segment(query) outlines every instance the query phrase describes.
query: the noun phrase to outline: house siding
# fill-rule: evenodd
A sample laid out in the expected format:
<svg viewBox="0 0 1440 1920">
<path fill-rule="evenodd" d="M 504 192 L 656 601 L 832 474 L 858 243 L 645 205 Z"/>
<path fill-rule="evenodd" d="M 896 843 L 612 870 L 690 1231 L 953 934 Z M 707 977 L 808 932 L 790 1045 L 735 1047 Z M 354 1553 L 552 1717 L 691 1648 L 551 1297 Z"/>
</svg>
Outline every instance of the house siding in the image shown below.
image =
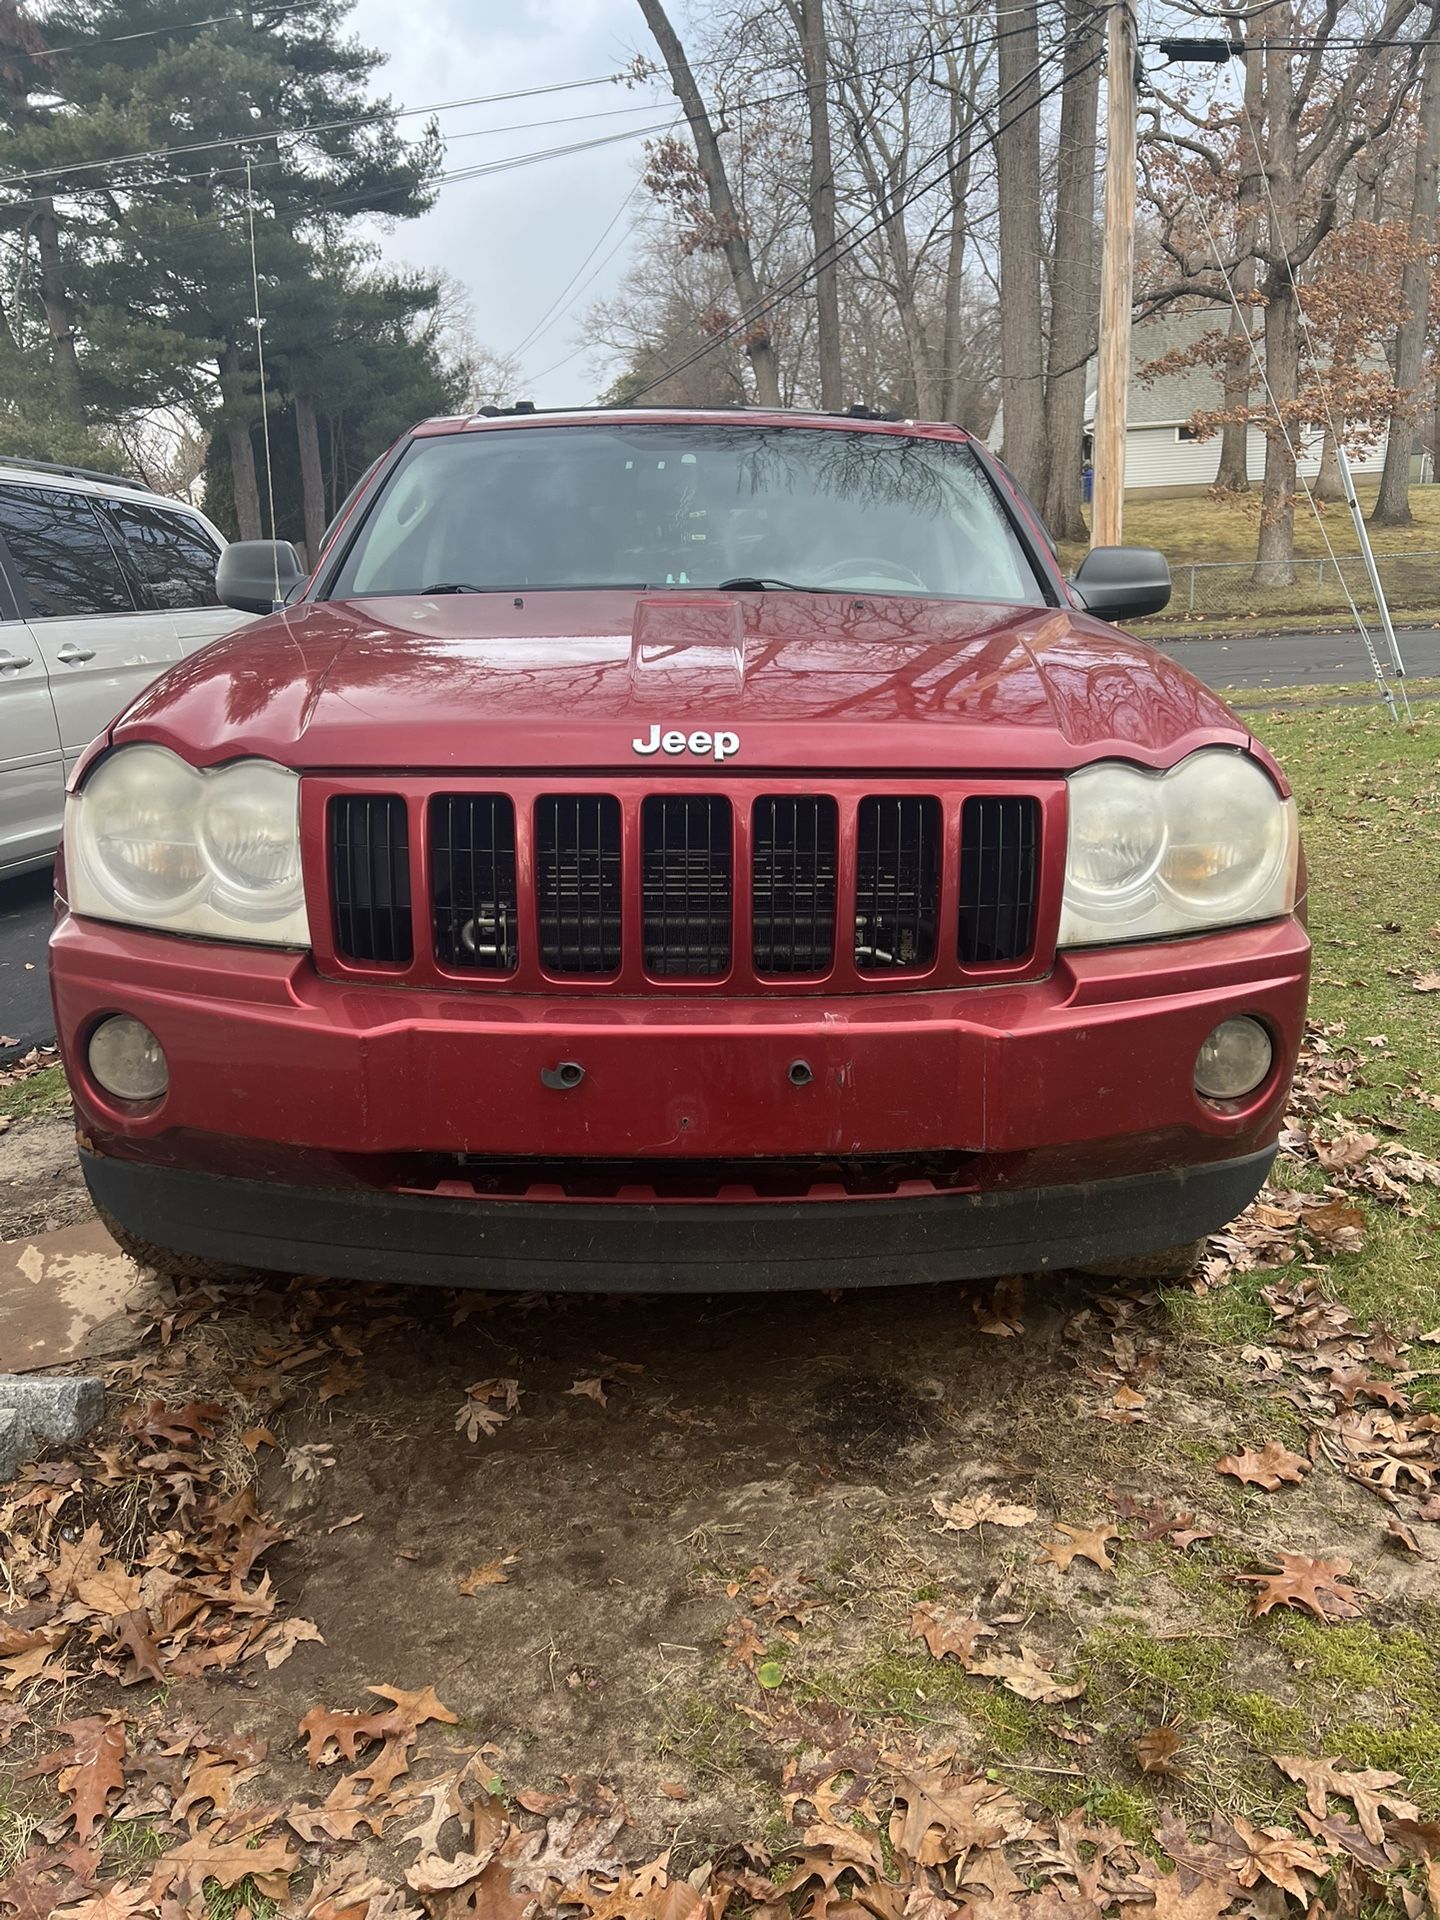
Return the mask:
<svg viewBox="0 0 1440 1920">
<path fill-rule="evenodd" d="M 1201 441 L 1180 439 L 1175 425 L 1132 426 L 1126 434 L 1126 489 L 1205 487 L 1213 485 L 1218 471 L 1221 442 L 1220 433 Z M 1252 426 L 1247 433 L 1247 466 L 1252 483 L 1263 479 L 1266 443 L 1262 429 Z M 1384 441 L 1375 448 L 1350 454 L 1351 471 L 1357 476 L 1378 475 L 1384 463 Z M 1321 436 L 1308 436 L 1298 465 L 1303 478 L 1313 478 L 1320 466 Z"/>
</svg>

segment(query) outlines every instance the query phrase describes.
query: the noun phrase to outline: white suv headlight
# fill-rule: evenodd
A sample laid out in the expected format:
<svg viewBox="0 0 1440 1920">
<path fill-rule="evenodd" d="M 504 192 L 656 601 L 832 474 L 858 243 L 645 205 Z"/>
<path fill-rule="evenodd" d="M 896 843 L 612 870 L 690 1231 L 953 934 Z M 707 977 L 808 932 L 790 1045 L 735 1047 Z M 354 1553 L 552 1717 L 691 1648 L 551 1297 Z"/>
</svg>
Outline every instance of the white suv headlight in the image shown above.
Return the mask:
<svg viewBox="0 0 1440 1920">
<path fill-rule="evenodd" d="M 1294 909 L 1300 843 L 1293 800 L 1284 800 L 1261 765 L 1238 749 L 1208 748 L 1196 752 L 1165 773 L 1151 773 L 1121 762 L 1102 762 L 1080 770 L 1069 779 L 1069 828 L 1065 888 L 1058 943 L 1061 947 L 1115 943 L 1278 917 Z"/>
<path fill-rule="evenodd" d="M 162 746 L 139 745 L 120 749 L 101 762 L 66 805 L 65 851 L 70 903 L 76 913 L 168 931 L 238 941 L 304 947 L 310 944 L 300 859 L 298 774 L 271 762 L 251 759 L 206 772 L 194 768 Z"/>
</svg>

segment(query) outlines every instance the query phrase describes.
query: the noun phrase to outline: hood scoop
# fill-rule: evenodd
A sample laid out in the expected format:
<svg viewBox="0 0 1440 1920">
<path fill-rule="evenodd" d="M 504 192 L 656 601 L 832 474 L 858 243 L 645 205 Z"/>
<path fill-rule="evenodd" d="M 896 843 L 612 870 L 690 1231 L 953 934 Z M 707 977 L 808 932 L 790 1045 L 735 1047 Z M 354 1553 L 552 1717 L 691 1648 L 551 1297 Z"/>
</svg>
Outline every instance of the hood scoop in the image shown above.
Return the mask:
<svg viewBox="0 0 1440 1920">
<path fill-rule="evenodd" d="M 677 591 L 638 599 L 632 623 L 629 669 L 631 683 L 638 694 L 663 695 L 670 685 L 735 698 L 745 689 L 746 645 L 741 603 L 732 596 L 710 596 Z"/>
</svg>

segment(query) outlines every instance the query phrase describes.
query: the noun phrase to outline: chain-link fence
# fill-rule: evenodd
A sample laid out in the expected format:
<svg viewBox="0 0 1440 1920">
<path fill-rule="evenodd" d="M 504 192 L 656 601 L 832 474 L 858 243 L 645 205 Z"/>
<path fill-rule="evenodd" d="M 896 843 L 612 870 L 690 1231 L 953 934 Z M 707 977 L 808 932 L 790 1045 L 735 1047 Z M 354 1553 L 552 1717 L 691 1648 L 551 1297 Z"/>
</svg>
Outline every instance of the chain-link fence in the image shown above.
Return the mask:
<svg viewBox="0 0 1440 1920">
<path fill-rule="evenodd" d="M 1338 558 L 1297 558 L 1285 570 L 1257 569 L 1256 562 L 1172 564 L 1172 598 L 1160 621 L 1182 624 L 1231 619 L 1249 621 L 1267 615 L 1346 615 L 1349 610 L 1348 594 L 1363 615 L 1373 615 L 1377 610 L 1364 560 L 1360 555 L 1343 555 Z M 1440 552 L 1377 553 L 1377 569 L 1392 614 L 1440 609 Z M 1266 579 L 1266 572 L 1288 572 L 1289 579 Z"/>
</svg>

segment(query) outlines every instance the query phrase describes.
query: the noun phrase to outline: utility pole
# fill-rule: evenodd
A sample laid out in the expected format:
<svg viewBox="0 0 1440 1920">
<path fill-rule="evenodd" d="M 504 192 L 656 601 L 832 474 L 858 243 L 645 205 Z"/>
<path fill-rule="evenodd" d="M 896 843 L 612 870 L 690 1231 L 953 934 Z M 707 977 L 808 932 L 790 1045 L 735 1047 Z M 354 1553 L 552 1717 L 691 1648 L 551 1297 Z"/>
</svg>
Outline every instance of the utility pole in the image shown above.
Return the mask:
<svg viewBox="0 0 1440 1920">
<path fill-rule="evenodd" d="M 1130 0 L 1110 0 L 1107 36 L 1107 145 L 1096 409 L 1093 446 L 1092 548 L 1122 543 L 1124 479 L 1133 288 L 1137 153 L 1136 34 Z"/>
</svg>

